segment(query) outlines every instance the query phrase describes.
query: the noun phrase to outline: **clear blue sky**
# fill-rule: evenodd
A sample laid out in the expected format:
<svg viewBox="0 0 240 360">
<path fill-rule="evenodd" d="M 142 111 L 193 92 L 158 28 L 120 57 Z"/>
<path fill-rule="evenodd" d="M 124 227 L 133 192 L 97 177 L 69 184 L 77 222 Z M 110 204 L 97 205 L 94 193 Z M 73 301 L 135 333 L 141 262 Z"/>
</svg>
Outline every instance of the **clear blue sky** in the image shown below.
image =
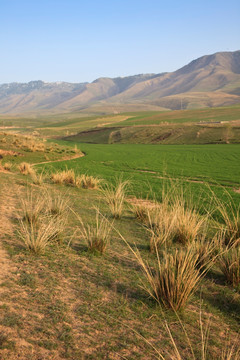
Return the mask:
<svg viewBox="0 0 240 360">
<path fill-rule="evenodd" d="M 113 77 L 131 75 L 142 73 L 157 73 L 176 70 L 190 61 L 203 55 L 223 51 L 234 51 L 240 49 L 240 0 L 234 0 L 132 0 L 48 0 L 0 0 L 0 83 L 13 82 L 25 82 L 33 80 L 81 82 L 86 81 L 92 81 L 99 77 Z"/>
</svg>

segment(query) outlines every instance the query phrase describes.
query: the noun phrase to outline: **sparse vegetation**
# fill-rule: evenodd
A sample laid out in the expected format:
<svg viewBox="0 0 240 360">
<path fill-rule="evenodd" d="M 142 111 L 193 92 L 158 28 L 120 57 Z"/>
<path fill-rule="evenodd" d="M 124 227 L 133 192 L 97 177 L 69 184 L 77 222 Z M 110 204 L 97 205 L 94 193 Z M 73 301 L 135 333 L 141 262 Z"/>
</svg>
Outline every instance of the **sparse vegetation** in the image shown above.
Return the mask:
<svg viewBox="0 0 240 360">
<path fill-rule="evenodd" d="M 13 360 L 18 357 L 31 358 L 75 358 L 148 359 L 152 358 L 171 359 L 208 359 L 239 360 L 239 348 L 232 346 L 237 338 L 240 299 L 239 292 L 239 248 L 237 228 L 239 195 L 237 191 L 240 184 L 237 173 L 238 145 L 219 146 L 216 152 L 214 146 L 202 146 L 200 150 L 191 146 L 151 146 L 82 145 L 87 156 L 77 159 L 75 147 L 65 149 L 64 142 L 58 141 L 62 145 L 44 142 L 44 151 L 32 151 L 22 146 L 20 136 L 0 135 L 3 163 L 9 162 L 13 164 L 11 174 L 5 171 L 0 175 L 2 226 L 2 246 L 9 255 L 5 260 L 3 251 L 3 274 L 1 282 L 0 326 L 4 333 L 0 353 L 4 360 Z M 212 314 L 212 326 L 198 337 L 198 313 L 201 292 L 203 319 Z M 25 177 L 14 171 L 23 161 L 36 171 Z M 113 171 L 122 172 L 121 181 L 113 181 Z M 208 153 L 216 167 L 209 167 L 205 161 Z M 224 344 L 225 330 L 229 332 L 230 343 Z M 126 330 L 127 326 L 142 336 L 137 337 Z M 83 190 L 79 188 L 100 188 L 99 192 Z M 223 216 L 220 205 L 224 206 L 229 220 Z M 212 183 L 212 191 L 205 187 L 204 181 Z M 59 175 L 60 180 L 54 180 L 50 173 Z M 173 176 L 166 176 L 164 170 L 165 166 Z M 191 345 L 184 338 L 184 334 L 189 334 Z M 70 186 L 55 186 L 55 181 Z M 231 200 L 224 189 L 227 184 Z M 119 218 L 113 225 L 111 217 Z M 57 161 L 72 157 L 76 160 Z M 131 188 L 125 179 L 131 179 Z M 162 320 L 166 321 L 168 328 L 163 326 Z M 179 325 L 180 317 L 185 330 Z M 10 266 L 4 268 L 8 260 Z M 218 200 L 212 199 L 214 193 Z"/>
<path fill-rule="evenodd" d="M 20 172 L 24 175 L 30 175 L 34 173 L 35 172 L 31 165 L 32 164 L 30 164 L 26 162 L 22 162 L 19 166 L 19 168 Z"/>
<path fill-rule="evenodd" d="M 227 281 L 230 284 L 234 287 L 238 287 L 240 283 L 240 249 L 239 245 L 229 248 L 227 248 L 226 251 L 221 254 L 220 255 L 218 260 L 219 264 L 219 266 Z"/>
<path fill-rule="evenodd" d="M 101 188 L 101 192 L 103 197 L 107 203 L 109 207 L 112 216 L 116 219 L 117 219 L 121 218 L 123 211 L 124 204 L 126 197 L 126 190 L 129 185 L 129 182 L 118 179 L 115 185 L 111 184 L 107 184 L 103 187 Z"/>
<path fill-rule="evenodd" d="M 84 224 L 83 220 L 78 216 L 77 217 L 79 221 L 79 225 L 80 237 L 86 241 L 87 246 L 90 251 L 96 251 L 102 254 L 106 251 L 107 246 L 109 245 L 112 228 L 112 224 L 100 213 L 99 209 L 96 209 L 96 218 L 94 224 L 90 225 L 88 224 Z"/>
<path fill-rule="evenodd" d="M 197 267 L 198 263 L 198 257 L 195 251 L 190 247 L 186 249 L 175 249 L 172 253 L 164 252 L 161 255 L 156 248 L 156 264 L 153 269 L 146 263 L 138 252 L 135 252 L 136 257 L 143 270 L 145 276 L 146 282 L 143 286 L 150 296 L 160 304 L 162 304 L 166 307 L 177 311 L 182 308 L 185 307 L 191 295 L 195 292 L 197 287 L 205 272 L 200 272 Z"/>
</svg>

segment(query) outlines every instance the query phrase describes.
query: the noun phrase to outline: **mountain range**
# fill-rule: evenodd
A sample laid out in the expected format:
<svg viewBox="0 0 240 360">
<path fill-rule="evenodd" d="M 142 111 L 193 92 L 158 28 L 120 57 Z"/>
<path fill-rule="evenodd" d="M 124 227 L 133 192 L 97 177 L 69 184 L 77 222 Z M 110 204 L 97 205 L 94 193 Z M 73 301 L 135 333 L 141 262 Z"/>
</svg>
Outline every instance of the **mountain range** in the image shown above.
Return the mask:
<svg viewBox="0 0 240 360">
<path fill-rule="evenodd" d="M 189 109 L 194 108 L 224 106 L 240 103 L 240 51 L 234 52 L 220 52 L 210 55 L 203 56 L 191 62 L 185 66 L 173 72 L 154 74 L 143 74 L 125 77 L 109 78 L 100 78 L 90 83 L 75 83 L 61 82 L 49 83 L 38 80 L 25 83 L 12 83 L 0 85 L 0 114 L 46 113 L 69 112 L 75 111 L 92 112 L 115 112 L 137 110 Z"/>
</svg>

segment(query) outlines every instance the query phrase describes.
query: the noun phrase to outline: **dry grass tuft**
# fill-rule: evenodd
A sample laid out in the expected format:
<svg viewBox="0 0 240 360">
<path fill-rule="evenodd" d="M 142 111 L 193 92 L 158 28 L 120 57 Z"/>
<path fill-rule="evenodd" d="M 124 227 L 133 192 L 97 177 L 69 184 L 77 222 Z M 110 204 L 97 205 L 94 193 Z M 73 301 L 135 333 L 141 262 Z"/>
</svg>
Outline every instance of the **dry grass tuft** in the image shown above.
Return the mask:
<svg viewBox="0 0 240 360">
<path fill-rule="evenodd" d="M 234 287 L 238 287 L 240 283 L 240 246 L 238 245 L 239 246 L 234 246 L 230 248 L 227 248 L 226 251 L 219 255 L 218 262 L 219 266 L 227 281 L 230 284 Z"/>
<path fill-rule="evenodd" d="M 46 205 L 45 198 L 40 194 L 36 195 L 31 191 L 32 192 L 27 192 L 27 194 L 25 198 L 21 199 L 21 207 L 20 214 L 19 214 L 22 219 L 22 221 L 28 222 L 29 224 L 33 223 L 31 224 L 37 223 L 42 214 L 44 213 Z"/>
<path fill-rule="evenodd" d="M 24 174 L 22 175 L 27 175 L 31 174 L 30 175 L 34 173 L 35 172 L 31 165 L 32 164 L 30 164 L 26 162 L 22 162 L 19 166 L 20 173 Z"/>
<path fill-rule="evenodd" d="M 45 176 L 43 169 L 41 173 L 37 173 L 33 168 L 33 172 L 30 175 L 32 180 L 35 185 L 43 185 L 46 178 L 46 174 Z"/>
<path fill-rule="evenodd" d="M 164 203 L 160 204 L 156 204 L 156 206 L 147 212 L 147 219 L 146 224 L 147 228 L 151 235 L 150 242 L 150 249 L 152 252 L 155 251 L 156 247 L 159 248 L 160 246 L 170 244 L 173 238 L 175 227 L 175 217 L 172 211 L 168 208 L 167 204 Z"/>
<path fill-rule="evenodd" d="M 101 182 L 101 180 L 92 176 L 88 176 L 88 175 L 83 174 L 81 175 L 76 177 L 76 186 L 79 187 L 86 189 L 98 189 Z"/>
<path fill-rule="evenodd" d="M 216 212 L 220 215 L 221 220 L 223 224 L 223 229 L 225 233 L 225 239 L 224 237 L 225 245 L 229 247 L 230 247 L 239 242 L 240 240 L 240 205 L 237 207 L 234 202 L 233 198 L 229 192 L 225 190 L 225 193 L 229 201 L 225 202 L 224 202 L 220 199 L 218 199 L 216 195 L 212 192 L 215 203 Z"/>
<path fill-rule="evenodd" d="M 200 216 L 194 208 L 187 208 L 184 202 L 178 200 L 173 207 L 172 211 L 173 215 L 174 213 L 175 219 L 174 240 L 182 244 L 188 244 L 196 240 L 201 234 L 204 230 L 208 221 L 208 217 Z"/>
<path fill-rule="evenodd" d="M 40 195 L 32 192 L 27 193 L 27 197 L 21 200 L 20 223 L 20 229 L 19 234 L 25 245 L 28 249 L 34 252 L 43 252 L 48 243 L 53 242 L 61 243 L 63 239 L 63 234 L 67 224 L 68 218 L 68 200 L 64 196 L 57 194 L 51 194 L 45 189 L 43 189 Z"/>
<path fill-rule="evenodd" d="M 4 163 L 3 166 L 4 170 L 9 171 L 10 171 L 12 167 L 12 163 L 8 162 Z"/>
<path fill-rule="evenodd" d="M 101 188 L 101 192 L 105 201 L 106 201 L 109 207 L 111 213 L 114 218 L 117 219 L 121 218 L 123 211 L 125 200 L 126 194 L 126 190 L 129 184 L 129 181 L 123 181 L 121 179 L 117 180 L 116 185 L 110 184 L 108 184 Z"/>
<path fill-rule="evenodd" d="M 42 217 L 40 222 L 31 221 L 27 223 L 21 220 L 20 221 L 20 229 L 18 233 L 26 248 L 30 251 L 37 253 L 43 253 L 49 243 L 58 240 L 61 228 L 58 226 L 61 225 L 61 221 L 56 221 L 56 218 L 52 217 L 44 218 L 44 222 Z"/>
<path fill-rule="evenodd" d="M 52 181 L 56 184 L 62 184 L 71 185 L 75 185 L 75 175 L 74 170 L 70 169 L 72 170 L 67 170 L 55 173 L 54 172 L 51 176 Z"/>
<path fill-rule="evenodd" d="M 139 252 L 131 249 L 143 271 L 146 281 L 143 285 L 143 287 L 152 298 L 160 304 L 175 311 L 185 307 L 189 299 L 196 289 L 200 281 L 207 271 L 200 271 L 197 266 L 198 262 L 198 256 L 194 250 L 190 247 L 181 250 L 175 249 L 172 254 L 165 252 L 164 251 L 161 258 L 156 246 L 156 266 L 153 268 L 148 265 L 148 263 L 143 260 Z M 125 239 L 123 240 L 127 243 Z"/>
<path fill-rule="evenodd" d="M 81 238 L 83 238 L 86 242 L 87 246 L 90 251 L 96 251 L 102 254 L 105 252 L 109 244 L 112 229 L 112 225 L 99 211 L 99 209 L 96 209 L 96 219 L 95 223 L 91 225 L 87 224 L 84 224 L 83 220 L 77 215 L 80 225 L 79 229 Z"/>
</svg>

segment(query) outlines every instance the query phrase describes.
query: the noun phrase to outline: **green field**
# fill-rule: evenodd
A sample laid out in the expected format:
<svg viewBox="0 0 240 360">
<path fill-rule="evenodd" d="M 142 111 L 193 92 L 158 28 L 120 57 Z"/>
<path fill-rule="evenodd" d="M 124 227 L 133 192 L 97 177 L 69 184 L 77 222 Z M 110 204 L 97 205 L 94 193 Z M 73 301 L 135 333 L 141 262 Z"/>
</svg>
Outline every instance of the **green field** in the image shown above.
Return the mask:
<svg viewBox="0 0 240 360">
<path fill-rule="evenodd" d="M 49 167 L 56 170 L 67 168 L 74 168 L 77 173 L 85 173 L 111 181 L 116 177 L 122 174 L 124 178 L 131 179 L 134 195 L 147 197 L 151 188 L 158 198 L 162 182 L 161 176 L 168 176 L 174 178 L 179 178 L 188 183 L 196 190 L 203 188 L 204 184 L 198 183 L 193 181 L 201 181 L 215 185 L 228 186 L 230 190 L 237 189 L 240 187 L 240 145 L 204 145 L 200 146 L 186 145 L 179 146 L 169 145 L 164 146 L 158 145 L 134 145 L 128 144 L 122 145 L 84 144 L 80 144 L 79 147 L 87 155 L 79 159 L 69 161 L 68 163 L 62 162 L 50 164 Z M 60 144 L 65 144 L 61 140 Z M 236 197 L 240 196 L 234 193 Z"/>
<path fill-rule="evenodd" d="M 239 228 L 240 172 L 240 144 L 190 144 L 196 124 L 192 123 L 193 112 L 171 112 L 180 120 L 168 126 L 180 127 L 184 125 L 188 130 L 177 144 L 135 144 L 131 143 L 107 144 L 113 128 L 124 130 L 130 143 L 133 117 L 123 120 L 130 123 L 122 128 L 116 115 L 87 118 L 59 117 L 59 123 L 56 117 L 13 121 L 14 128 L 3 130 L 0 134 L 0 208 L 2 216 L 0 226 L 2 273 L 0 272 L 1 309 L 0 316 L 0 360 L 27 359 L 32 360 L 57 359 L 85 360 L 160 359 L 159 350 L 167 360 L 178 359 L 173 353 L 172 335 L 183 359 L 239 360 L 238 354 L 233 358 L 221 357 L 221 351 L 238 344 L 239 336 L 240 307 L 239 276 L 234 284 L 226 275 L 221 267 L 220 256 L 235 254 L 238 250 L 238 232 L 233 231 L 220 212 L 220 204 L 226 204 L 227 218 Z M 150 286 L 143 267 L 133 252 L 134 249 L 150 267 L 154 279 L 158 279 L 158 266 L 165 266 L 165 260 L 175 254 L 178 264 L 180 252 L 185 255 L 190 248 L 197 260 L 200 253 L 208 259 L 203 268 L 195 261 L 194 271 L 205 275 L 194 287 L 192 292 L 181 308 L 174 309 L 160 297 L 159 302 L 145 290 Z M 106 189 L 120 179 L 129 181 L 124 199 L 121 217 L 114 217 L 107 200 Z M 93 241 L 100 236 L 96 232 L 98 221 L 95 214 L 99 211 L 110 230 L 107 246 L 102 253 L 89 246 L 87 231 L 91 228 Z M 208 357 L 201 356 L 203 336 L 198 324 L 203 320 L 204 332 L 210 316 L 211 320 L 208 344 Z M 102 180 L 99 187 L 92 188 L 83 186 L 76 181 L 82 173 Z M 40 252 L 32 250 L 39 239 L 37 235 L 52 225 L 54 232 L 49 235 Z M 159 121 L 163 114 L 135 113 L 135 121 Z M 85 132 L 85 141 L 102 143 L 81 142 L 82 137 L 72 136 L 70 141 L 64 140 L 64 135 L 90 129 L 95 132 Z M 72 175 L 66 182 L 55 182 L 53 176 L 69 169 Z M 204 135 L 204 140 L 222 137 L 222 130 L 213 126 L 211 131 Z M 207 110 L 204 115 L 215 117 L 218 112 L 225 116 L 236 109 Z M 19 165 L 22 161 L 31 164 L 29 174 L 20 173 Z M 139 204 L 152 219 L 137 217 L 136 209 Z M 239 274 L 238 259 L 232 258 L 230 268 Z M 149 135 L 144 131 L 138 139 L 145 142 L 149 141 Z M 154 233 L 160 242 L 155 249 L 151 246 Z M 179 273 L 171 263 L 167 268 L 175 277 Z M 164 233 L 156 232 L 161 227 L 167 230 L 168 237 L 164 243 Z M 172 196 L 164 203 L 163 188 Z M 180 266 L 180 273 L 188 276 L 189 272 Z M 187 235 L 179 237 L 178 229 L 185 231 Z M 39 134 L 47 134 L 48 140 L 42 140 Z M 178 291 L 178 286 L 173 284 L 170 288 Z M 229 233 L 235 247 L 230 246 Z M 188 281 L 179 281 L 180 288 Z M 237 121 L 237 111 L 231 120 Z M 235 128 L 233 138 L 239 138 Z M 15 131 L 21 134 L 8 134 Z M 224 226 L 226 233 L 220 231 Z M 32 137 L 23 135 L 31 133 Z M 168 233 L 169 226 L 173 232 Z"/>
</svg>

